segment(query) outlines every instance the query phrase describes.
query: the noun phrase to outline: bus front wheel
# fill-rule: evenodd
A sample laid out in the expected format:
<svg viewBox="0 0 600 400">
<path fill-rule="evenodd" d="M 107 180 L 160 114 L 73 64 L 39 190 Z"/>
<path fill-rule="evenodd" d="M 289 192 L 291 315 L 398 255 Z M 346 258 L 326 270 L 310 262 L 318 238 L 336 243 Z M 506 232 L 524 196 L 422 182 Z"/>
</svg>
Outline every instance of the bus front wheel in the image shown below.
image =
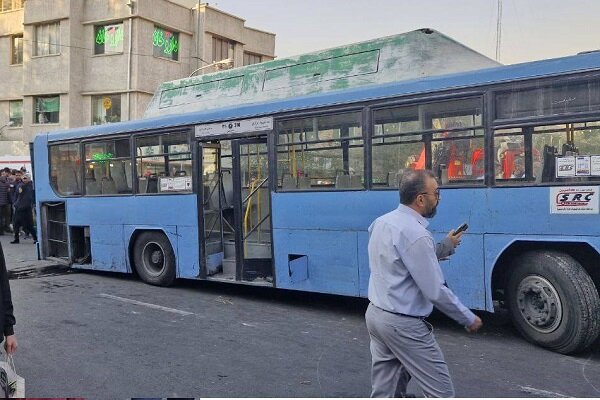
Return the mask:
<svg viewBox="0 0 600 400">
<path fill-rule="evenodd" d="M 537 250 L 522 254 L 514 261 L 507 287 L 507 297 L 510 313 L 515 326 L 526 339 L 539 345 L 563 354 L 568 354 L 582 351 L 589 347 L 600 334 L 600 299 L 594 283 L 580 263 L 567 254 L 557 251 L 545 251 Z"/>
<path fill-rule="evenodd" d="M 161 232 L 148 231 L 140 234 L 136 240 L 133 248 L 135 268 L 141 279 L 145 282 L 153 285 L 164 286 L 168 286 L 172 284 L 176 277 L 175 256 L 168 238 Z"/>
</svg>

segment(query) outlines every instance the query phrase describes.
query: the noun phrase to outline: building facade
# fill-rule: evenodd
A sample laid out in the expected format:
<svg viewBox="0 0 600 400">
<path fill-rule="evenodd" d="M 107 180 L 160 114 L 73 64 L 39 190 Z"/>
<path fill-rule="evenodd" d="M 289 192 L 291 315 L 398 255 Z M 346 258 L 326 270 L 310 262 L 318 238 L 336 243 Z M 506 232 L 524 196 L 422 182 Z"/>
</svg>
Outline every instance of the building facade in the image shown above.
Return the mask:
<svg viewBox="0 0 600 400">
<path fill-rule="evenodd" d="M 3 81 L 0 87 L 0 153 L 9 148 L 9 141 L 20 143 L 23 152 L 36 134 L 61 129 L 141 118 L 159 83 L 198 74 L 270 60 L 274 58 L 275 35 L 245 26 L 245 20 L 193 0 L 0 0 L 0 75 Z"/>
</svg>

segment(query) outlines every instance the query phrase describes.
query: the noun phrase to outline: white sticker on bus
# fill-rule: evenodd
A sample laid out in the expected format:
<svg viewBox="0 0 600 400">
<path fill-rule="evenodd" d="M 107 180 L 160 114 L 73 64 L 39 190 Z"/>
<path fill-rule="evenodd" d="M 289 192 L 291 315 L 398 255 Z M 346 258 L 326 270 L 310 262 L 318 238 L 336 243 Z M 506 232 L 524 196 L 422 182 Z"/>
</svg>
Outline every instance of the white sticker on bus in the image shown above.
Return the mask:
<svg viewBox="0 0 600 400">
<path fill-rule="evenodd" d="M 260 118 L 241 120 L 236 120 L 219 123 L 199 125 L 195 127 L 195 137 L 197 138 L 205 136 L 239 133 L 246 133 L 251 132 L 273 130 L 273 117 L 263 117 L 265 118 Z"/>
<path fill-rule="evenodd" d="M 577 186 L 575 187 L 554 187 L 550 188 L 550 214 L 599 214 L 600 187 L 596 186 Z"/>
</svg>

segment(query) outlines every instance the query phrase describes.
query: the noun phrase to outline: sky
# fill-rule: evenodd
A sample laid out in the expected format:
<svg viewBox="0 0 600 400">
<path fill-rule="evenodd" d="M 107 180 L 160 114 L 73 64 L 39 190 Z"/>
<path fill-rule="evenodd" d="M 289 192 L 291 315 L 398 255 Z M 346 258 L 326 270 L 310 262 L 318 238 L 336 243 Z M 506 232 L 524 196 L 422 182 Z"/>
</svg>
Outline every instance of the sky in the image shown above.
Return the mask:
<svg viewBox="0 0 600 400">
<path fill-rule="evenodd" d="M 427 27 L 438 31 L 491 58 L 496 59 L 496 33 L 498 0 L 214 0 L 209 5 L 245 19 L 247 26 L 277 34 L 275 55 L 280 58 L 406 32 Z M 508 64 L 573 55 L 579 52 L 600 49 L 600 0 L 502 0 L 500 63 Z"/>
</svg>

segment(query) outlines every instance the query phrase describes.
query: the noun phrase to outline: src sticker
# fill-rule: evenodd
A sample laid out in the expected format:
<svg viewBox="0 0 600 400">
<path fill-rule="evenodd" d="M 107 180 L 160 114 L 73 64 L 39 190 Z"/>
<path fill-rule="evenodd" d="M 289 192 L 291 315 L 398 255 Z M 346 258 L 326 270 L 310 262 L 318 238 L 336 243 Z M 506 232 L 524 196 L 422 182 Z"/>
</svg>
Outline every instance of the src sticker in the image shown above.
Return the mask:
<svg viewBox="0 0 600 400">
<path fill-rule="evenodd" d="M 599 214 L 599 208 L 600 188 L 595 185 L 590 187 L 558 187 L 550 188 L 550 214 Z"/>
</svg>

